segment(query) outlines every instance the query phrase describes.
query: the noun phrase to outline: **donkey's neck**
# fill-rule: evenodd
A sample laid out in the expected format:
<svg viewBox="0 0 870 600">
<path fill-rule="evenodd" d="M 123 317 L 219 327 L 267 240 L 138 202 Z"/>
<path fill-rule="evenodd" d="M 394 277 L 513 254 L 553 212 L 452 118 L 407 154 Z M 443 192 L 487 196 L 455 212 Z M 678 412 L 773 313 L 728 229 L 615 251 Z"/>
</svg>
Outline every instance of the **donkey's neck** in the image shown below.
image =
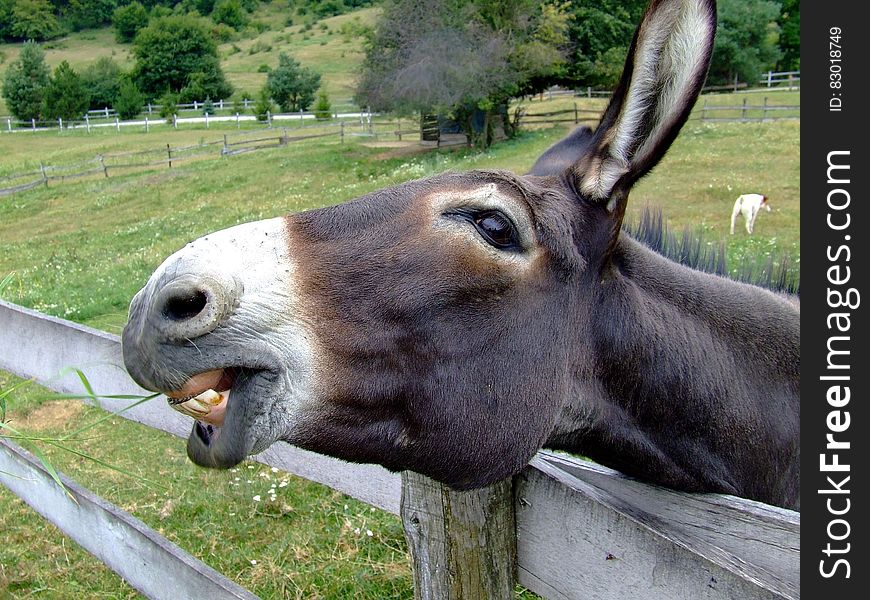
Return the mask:
<svg viewBox="0 0 870 600">
<path fill-rule="evenodd" d="M 547 445 L 583 454 L 626 473 L 679 489 L 731 493 L 793 508 L 797 501 L 799 390 L 799 310 L 792 300 L 759 288 L 689 269 L 664 258 L 623 234 L 614 255 L 614 275 L 598 285 L 588 314 L 582 317 L 577 337 L 581 346 L 575 366 L 574 388 Z"/>
</svg>

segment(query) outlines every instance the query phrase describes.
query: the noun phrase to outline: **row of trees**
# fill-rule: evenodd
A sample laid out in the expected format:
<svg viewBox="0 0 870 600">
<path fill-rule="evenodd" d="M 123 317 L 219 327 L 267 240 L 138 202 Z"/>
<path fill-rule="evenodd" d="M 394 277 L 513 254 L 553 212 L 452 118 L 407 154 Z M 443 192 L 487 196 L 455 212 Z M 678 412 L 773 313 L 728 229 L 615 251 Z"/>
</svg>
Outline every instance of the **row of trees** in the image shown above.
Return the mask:
<svg viewBox="0 0 870 600">
<path fill-rule="evenodd" d="M 147 25 L 148 17 L 195 13 L 202 16 L 210 16 L 215 23 L 239 29 L 247 23 L 249 14 L 259 5 L 260 0 L 145 0 L 141 1 L 121 0 L 0 0 L 0 41 L 23 41 L 27 40 L 44 41 L 59 37 L 68 32 L 114 24 L 120 32 L 119 41 L 132 41 L 132 32 Z"/>
<path fill-rule="evenodd" d="M 34 42 L 25 43 L 17 61 L 10 64 L 3 82 L 2 93 L 11 112 L 20 120 L 79 119 L 88 108 L 113 107 L 123 119 L 140 113 L 144 102 L 153 101 L 170 106 L 180 102 L 190 102 L 196 100 L 228 98 L 233 94 L 233 87 L 226 80 L 220 66 L 216 45 L 202 19 L 189 15 L 153 18 L 135 37 L 132 50 L 136 60 L 131 72 L 125 73 L 110 57 L 104 57 L 89 65 L 79 74 L 64 61 L 50 74 L 41 46 Z M 305 67 L 285 53 L 280 53 L 277 66 L 269 71 L 266 84 L 259 96 L 269 102 L 275 101 L 283 111 L 307 110 L 312 104 L 321 82 L 321 75 Z"/>
<path fill-rule="evenodd" d="M 61 61 L 52 74 L 45 62 L 43 50 L 34 41 L 24 44 L 18 60 L 10 66 L 6 73 L 3 84 L 3 95 L 9 108 L 18 119 L 26 120 L 61 119 L 67 120 L 79 119 L 94 101 L 100 102 L 106 98 L 122 117 L 128 118 L 140 113 L 144 97 L 129 77 L 125 76 L 111 59 L 102 59 L 92 65 L 81 75 L 72 68 L 67 61 Z"/>
<path fill-rule="evenodd" d="M 403 112 L 425 111 L 453 115 L 474 142 L 486 146 L 492 138 L 493 117 L 499 114 L 509 137 L 513 132 L 505 108 L 510 98 L 539 91 L 553 84 L 575 87 L 612 88 L 617 83 L 636 26 L 649 0 L 587 0 L 539 2 L 531 0 L 389 0 L 367 43 L 356 99 L 358 103 L 380 110 Z M 734 81 L 755 82 L 767 69 L 799 69 L 799 0 L 719 0 L 717 35 L 707 85 L 728 84 Z"/>
</svg>

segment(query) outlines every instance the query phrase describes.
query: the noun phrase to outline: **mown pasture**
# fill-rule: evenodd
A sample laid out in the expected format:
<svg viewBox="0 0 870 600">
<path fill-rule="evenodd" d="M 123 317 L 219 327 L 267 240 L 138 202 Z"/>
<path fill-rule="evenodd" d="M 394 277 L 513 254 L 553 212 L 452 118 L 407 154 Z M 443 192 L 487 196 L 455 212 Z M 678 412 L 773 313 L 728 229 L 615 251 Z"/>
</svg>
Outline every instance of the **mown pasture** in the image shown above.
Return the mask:
<svg viewBox="0 0 870 600">
<path fill-rule="evenodd" d="M 0 198 L 0 274 L 14 273 L 12 284 L 3 293 L 4 299 L 117 333 L 123 325 L 128 301 L 164 257 L 194 237 L 241 222 L 340 202 L 389 185 L 451 169 L 502 168 L 522 172 L 567 129 L 560 127 L 532 131 L 483 153 L 465 149 L 411 154 L 405 149 L 370 148 L 355 140 L 312 141 L 257 152 L 68 183 Z M 118 418 L 88 432 L 76 448 L 134 474 L 133 478 L 66 452 L 45 450 L 58 468 L 134 515 L 258 595 L 268 598 L 376 598 L 411 597 L 409 567 L 399 520 L 323 487 L 251 463 L 229 472 L 204 471 L 187 463 L 181 441 Z M 711 242 L 726 241 L 732 258 L 785 250 L 799 261 L 799 126 L 797 122 L 705 124 L 690 120 L 666 159 L 632 192 L 632 213 L 647 205 L 661 207 L 671 227 L 697 227 Z M 136 598 L 136 593 L 96 561 L 61 536 L 4 489 L 0 491 L 0 596 Z M 217 134 L 200 129 L 156 133 L 23 133 L 0 137 L 0 173 L 16 172 L 41 159 L 75 162 L 102 152 L 195 142 Z M 53 436 L 97 418 L 99 411 L 71 401 L 51 401 L 33 385 L 8 398 L 12 423 L 38 436 Z M 737 195 L 752 190 L 770 195 L 774 212 L 760 216 L 754 236 L 727 234 L 731 207 Z M 7 389 L 15 379 L 0 374 L 0 389 Z M 531 113 L 544 105 L 536 102 L 527 107 Z"/>
</svg>

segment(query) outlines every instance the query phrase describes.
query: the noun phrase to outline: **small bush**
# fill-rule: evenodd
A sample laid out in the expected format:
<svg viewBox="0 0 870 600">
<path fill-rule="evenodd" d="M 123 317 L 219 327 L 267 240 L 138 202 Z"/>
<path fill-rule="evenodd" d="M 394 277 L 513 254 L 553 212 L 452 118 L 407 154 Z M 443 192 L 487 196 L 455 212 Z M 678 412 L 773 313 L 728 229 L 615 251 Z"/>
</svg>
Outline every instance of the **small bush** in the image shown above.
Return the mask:
<svg viewBox="0 0 870 600">
<path fill-rule="evenodd" d="M 269 65 L 265 64 L 261 64 L 257 69 L 258 74 L 259 73 L 268 73 L 271 71 L 271 67 Z"/>
<path fill-rule="evenodd" d="M 177 107 L 178 99 L 177 95 L 170 92 L 167 92 L 157 100 L 161 107 L 159 115 L 163 118 L 165 118 L 168 124 L 172 124 L 173 121 L 172 116 L 177 113 Z"/>
<path fill-rule="evenodd" d="M 209 30 L 212 37 L 215 40 L 222 43 L 228 42 L 236 38 L 237 34 L 236 30 L 229 26 L 221 23 L 222 24 L 213 24 Z"/>
<path fill-rule="evenodd" d="M 249 49 L 248 54 L 252 55 L 256 54 L 260 52 L 269 52 L 273 49 L 271 45 L 261 40 L 257 40 Z"/>
<path fill-rule="evenodd" d="M 274 107 L 270 95 L 268 87 L 264 86 L 261 90 L 256 102 L 255 103 L 252 110 L 258 121 L 267 121 L 269 112 L 272 112 Z"/>
<path fill-rule="evenodd" d="M 316 120 L 328 120 L 332 118 L 332 108 L 327 94 L 325 90 L 321 90 L 318 95 L 317 100 L 314 106 L 314 112 Z"/>
</svg>

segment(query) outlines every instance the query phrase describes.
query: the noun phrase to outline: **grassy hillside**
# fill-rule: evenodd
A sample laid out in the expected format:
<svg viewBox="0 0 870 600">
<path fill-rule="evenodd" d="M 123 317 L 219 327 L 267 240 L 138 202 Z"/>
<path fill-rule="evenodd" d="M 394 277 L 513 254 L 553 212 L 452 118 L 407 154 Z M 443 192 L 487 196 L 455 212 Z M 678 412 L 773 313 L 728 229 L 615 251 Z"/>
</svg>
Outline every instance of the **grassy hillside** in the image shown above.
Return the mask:
<svg viewBox="0 0 870 600">
<path fill-rule="evenodd" d="M 285 1 L 278 0 L 262 5 L 252 14 L 252 19 L 268 29 L 257 35 L 250 27 L 236 40 L 220 44 L 219 52 L 227 79 L 240 91 L 256 93 L 265 82 L 266 74 L 257 71 L 260 65 L 277 66 L 279 52 L 287 52 L 303 64 L 321 73 L 323 87 L 334 101 L 348 100 L 353 95 L 355 74 L 363 56 L 360 36 L 355 35 L 355 25 L 367 25 L 373 22 L 379 9 L 367 8 L 343 15 L 323 19 L 312 25 L 300 23 L 287 25 L 290 14 Z M 129 45 L 116 43 L 112 27 L 78 32 L 43 44 L 47 64 L 53 69 L 65 59 L 78 72 L 102 56 L 110 56 L 127 70 L 134 64 Z M 0 82 L 9 64 L 18 58 L 21 44 L 0 44 Z M 2 97 L 0 97 L 0 116 L 9 114 Z"/>
</svg>

